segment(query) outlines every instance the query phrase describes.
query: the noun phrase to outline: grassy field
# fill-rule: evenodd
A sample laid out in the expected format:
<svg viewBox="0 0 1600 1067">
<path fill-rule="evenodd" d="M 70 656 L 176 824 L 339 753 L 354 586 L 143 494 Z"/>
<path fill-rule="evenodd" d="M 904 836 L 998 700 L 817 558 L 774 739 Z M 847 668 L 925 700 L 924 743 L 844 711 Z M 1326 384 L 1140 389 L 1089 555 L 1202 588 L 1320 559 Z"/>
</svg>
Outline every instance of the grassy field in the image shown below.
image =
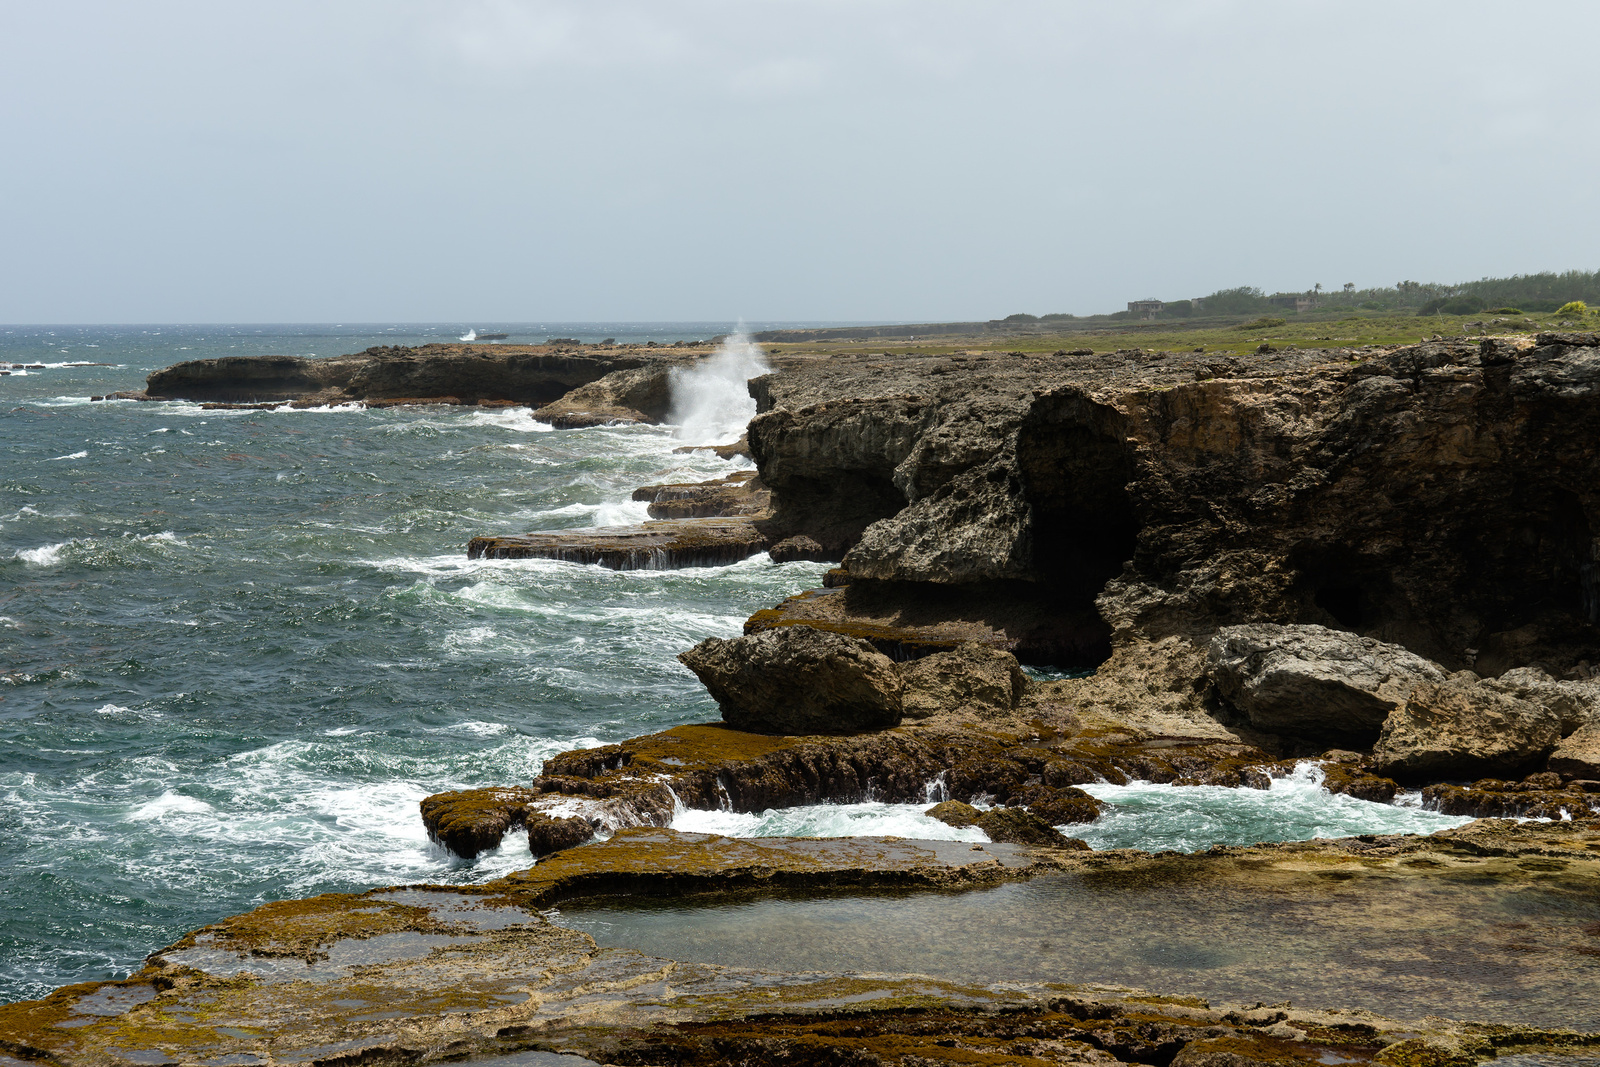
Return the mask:
<svg viewBox="0 0 1600 1067">
<path fill-rule="evenodd" d="M 1136 348 L 1167 351 L 1195 351 L 1222 354 L 1251 352 L 1265 342 L 1279 348 L 1309 348 L 1412 344 L 1436 336 L 1453 339 L 1467 336 L 1525 334 L 1554 329 L 1600 330 L 1600 317 L 1591 314 L 1583 320 L 1559 319 L 1553 314 L 1515 316 L 1475 315 L 1461 316 L 1371 312 L 1343 313 L 1311 313 L 1273 320 L 1202 318 L 1175 321 L 1085 320 L 1032 325 L 1005 332 L 992 330 L 968 337 L 949 335 L 923 341 L 893 338 L 854 340 L 823 338 L 812 341 L 766 345 L 771 349 L 786 351 L 898 351 L 937 354 L 974 350 L 1036 352 L 1083 349 L 1105 352 Z"/>
</svg>

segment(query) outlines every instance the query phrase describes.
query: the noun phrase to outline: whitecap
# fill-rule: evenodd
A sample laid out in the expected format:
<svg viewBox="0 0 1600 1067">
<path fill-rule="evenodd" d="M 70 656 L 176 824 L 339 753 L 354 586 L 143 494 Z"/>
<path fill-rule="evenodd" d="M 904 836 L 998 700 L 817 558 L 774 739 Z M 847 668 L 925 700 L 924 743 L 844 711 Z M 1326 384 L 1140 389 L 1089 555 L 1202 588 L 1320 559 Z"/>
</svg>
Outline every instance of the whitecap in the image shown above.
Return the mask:
<svg viewBox="0 0 1600 1067">
<path fill-rule="evenodd" d="M 918 839 L 963 841 L 981 843 L 989 840 L 987 835 L 975 827 L 953 827 L 925 815 L 928 804 L 895 804 L 876 802 L 849 804 L 823 804 L 768 810 L 758 813 L 680 809 L 671 823 L 671 829 L 687 832 L 712 833 L 738 837 L 807 837 L 894 836 Z"/>
<path fill-rule="evenodd" d="M 1177 786 L 1136 781 L 1121 786 L 1101 783 L 1080 786 L 1103 803 L 1104 813 L 1096 823 L 1061 827 L 1062 831 L 1085 840 L 1096 849 L 1130 848 L 1195 852 L 1216 844 L 1231 845 L 1344 837 L 1362 834 L 1425 834 L 1466 824 L 1471 818 L 1441 815 L 1404 803 L 1379 803 L 1328 792 L 1323 786 L 1324 774 L 1320 766 L 1308 761 L 1299 763 L 1291 775 L 1273 781 L 1266 790 L 1212 786 Z"/>
<path fill-rule="evenodd" d="M 87 458 L 89 454 L 87 451 L 80 451 L 75 453 L 54 457 L 50 461 L 65 460 L 74 460 Z"/>
<path fill-rule="evenodd" d="M 214 811 L 211 805 L 199 799 L 174 792 L 169 790 L 160 797 L 137 808 L 126 816 L 127 821 L 148 821 L 162 818 L 174 814 L 199 814 L 210 813 Z"/>
<path fill-rule="evenodd" d="M 525 407 L 514 408 L 478 409 L 462 420 L 466 425 L 494 427 L 522 433 L 545 433 L 554 431 L 554 425 L 537 420 L 533 416 L 532 409 Z"/>
<path fill-rule="evenodd" d="M 433 728 L 428 732 L 455 734 L 463 734 L 474 737 L 493 737 L 505 735 L 511 732 L 512 728 L 504 723 L 469 720 L 442 727 Z"/>
<path fill-rule="evenodd" d="M 105 715 L 134 714 L 133 709 L 108 702 L 96 710 L 98 714 Z"/>
<path fill-rule="evenodd" d="M 22 549 L 15 552 L 14 557 L 32 565 L 41 566 L 53 566 L 59 563 L 63 550 L 74 542 L 70 540 L 50 545 L 46 545 L 33 549 Z"/>
</svg>

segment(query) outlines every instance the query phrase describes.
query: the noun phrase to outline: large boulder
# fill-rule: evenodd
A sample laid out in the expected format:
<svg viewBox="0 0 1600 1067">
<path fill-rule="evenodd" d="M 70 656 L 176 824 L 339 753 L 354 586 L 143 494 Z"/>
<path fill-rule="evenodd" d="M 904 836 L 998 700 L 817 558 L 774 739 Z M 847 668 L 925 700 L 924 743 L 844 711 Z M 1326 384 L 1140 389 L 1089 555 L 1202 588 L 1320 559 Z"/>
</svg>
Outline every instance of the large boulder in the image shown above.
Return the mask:
<svg viewBox="0 0 1600 1067">
<path fill-rule="evenodd" d="M 904 686 L 903 705 L 905 718 L 924 719 L 943 712 L 969 712 L 985 719 L 1009 714 L 1021 698 L 1026 682 L 1017 659 L 1009 653 L 976 643 L 966 643 L 952 650 L 923 657 L 900 665 Z"/>
<path fill-rule="evenodd" d="M 1561 739 L 1562 716 L 1548 704 L 1516 695 L 1506 687 L 1484 682 L 1471 672 L 1464 671 L 1450 677 L 1442 684 L 1427 682 L 1415 686 L 1405 703 L 1389 715 L 1372 754 L 1376 772 L 1403 780 L 1515 776 L 1543 760 Z"/>
<path fill-rule="evenodd" d="M 1551 754 L 1547 763 L 1548 769 L 1568 779 L 1600 780 L 1600 721 L 1581 729 L 1561 741 Z"/>
<path fill-rule="evenodd" d="M 1223 628 L 1213 637 L 1208 650 L 1207 672 L 1224 698 L 1259 728 L 1283 734 L 1371 739 L 1419 683 L 1443 683 L 1447 673 L 1438 665 L 1399 646 L 1316 625 L 1249 624 Z"/>
<path fill-rule="evenodd" d="M 1525 667 L 1507 671 L 1495 679 L 1485 679 L 1482 684 L 1523 699 L 1533 700 L 1547 707 L 1560 718 L 1562 735 L 1566 736 L 1588 725 L 1600 723 L 1600 682 L 1593 680 L 1558 680 L 1539 668 Z"/>
<path fill-rule="evenodd" d="M 902 680 L 895 663 L 862 639 L 803 626 L 787 626 L 734 639 L 707 639 L 678 657 L 696 675 L 719 703 L 724 721 L 736 729 L 759 733 L 794 735 L 861 732 L 898 726 L 902 715 Z"/>
</svg>

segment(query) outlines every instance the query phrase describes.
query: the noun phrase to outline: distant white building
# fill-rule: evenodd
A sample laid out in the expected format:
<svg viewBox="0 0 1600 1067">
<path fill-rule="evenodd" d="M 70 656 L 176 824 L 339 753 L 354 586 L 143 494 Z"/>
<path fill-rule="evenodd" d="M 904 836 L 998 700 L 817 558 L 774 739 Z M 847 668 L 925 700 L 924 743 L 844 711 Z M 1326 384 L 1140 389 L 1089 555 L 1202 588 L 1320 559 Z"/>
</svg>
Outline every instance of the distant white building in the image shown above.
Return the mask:
<svg viewBox="0 0 1600 1067">
<path fill-rule="evenodd" d="M 1132 314 L 1153 320 L 1163 309 L 1165 305 L 1162 300 L 1148 299 L 1127 302 L 1127 310 Z"/>
</svg>

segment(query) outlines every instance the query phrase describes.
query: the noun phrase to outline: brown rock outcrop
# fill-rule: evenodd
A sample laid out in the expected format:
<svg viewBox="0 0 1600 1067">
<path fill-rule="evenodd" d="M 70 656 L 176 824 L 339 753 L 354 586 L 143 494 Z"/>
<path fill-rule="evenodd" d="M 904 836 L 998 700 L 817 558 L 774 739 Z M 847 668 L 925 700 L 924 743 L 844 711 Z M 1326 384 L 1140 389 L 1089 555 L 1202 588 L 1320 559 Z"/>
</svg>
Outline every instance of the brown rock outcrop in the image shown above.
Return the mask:
<svg viewBox="0 0 1600 1067">
<path fill-rule="evenodd" d="M 719 479 L 697 483 L 679 483 L 647 485 L 636 489 L 632 495 L 634 501 L 647 502 L 650 517 L 656 519 L 670 519 L 761 515 L 768 510 L 771 494 L 753 471 L 738 471 Z"/>
<path fill-rule="evenodd" d="M 1320 626 L 1259 624 L 1223 628 L 1209 642 L 1207 670 L 1223 698 L 1259 728 L 1281 734 L 1353 738 L 1370 744 L 1393 711 L 1423 682 L 1443 682 L 1447 674 L 1436 664 L 1395 645 Z"/>
<path fill-rule="evenodd" d="M 217 402 L 309 401 L 323 403 L 409 398 L 501 399 L 536 405 L 548 404 L 619 371 L 635 371 L 634 377 L 620 378 L 597 392 L 617 403 L 649 410 L 656 377 L 664 394 L 666 369 L 672 362 L 702 357 L 707 350 L 685 350 L 668 359 L 664 353 L 576 346 L 478 345 L 468 343 L 397 347 L 374 347 L 360 353 L 327 358 L 276 356 L 215 358 L 182 362 L 147 376 L 147 396 Z"/>
<path fill-rule="evenodd" d="M 504 834 L 511 828 L 524 824 L 526 804 L 539 795 L 539 791 L 516 787 L 495 787 L 432 795 L 421 802 L 421 815 L 430 836 L 454 853 L 468 858 L 499 846 Z"/>
<path fill-rule="evenodd" d="M 1600 780 L 1600 721 L 1581 728 L 1562 740 L 1550 754 L 1547 764 L 1549 770 L 1569 779 Z"/>
<path fill-rule="evenodd" d="M 1040 847 L 1085 850 L 1090 846 L 1079 839 L 1068 838 L 1046 819 L 1020 808 L 1003 807 L 983 811 L 959 801 L 946 801 L 932 807 L 924 814 L 954 827 L 974 826 L 983 831 L 992 841 Z M 1092 815 L 1088 818 L 1067 820 L 1074 822 L 1090 822 L 1096 816 Z"/>
<path fill-rule="evenodd" d="M 1390 714 L 1372 752 L 1377 772 L 1410 781 L 1517 774 L 1541 762 L 1561 739 L 1561 719 L 1553 709 L 1535 700 L 1525 699 L 1463 671 L 1442 684 L 1424 683 L 1415 686 L 1405 703 Z"/>
<path fill-rule="evenodd" d="M 468 558 L 506 559 L 539 558 L 598 565 L 619 570 L 643 570 L 724 565 L 741 561 L 766 550 L 769 540 L 751 520 L 737 518 L 648 521 L 635 526 L 601 527 L 511 535 L 473 537 L 468 544 Z"/>
<path fill-rule="evenodd" d="M 736 729 L 760 733 L 789 734 L 848 733 L 892 727 L 901 721 L 903 683 L 894 663 L 862 640 L 805 627 L 790 627 L 730 640 L 709 638 L 678 657 L 700 679 L 721 707 L 724 721 Z"/>
<path fill-rule="evenodd" d="M 902 664 L 899 670 L 904 681 L 903 706 L 905 718 L 920 719 L 943 713 L 973 712 L 980 717 L 1010 716 L 1023 694 L 1026 682 L 1016 658 L 1009 654 L 975 642 Z"/>
<path fill-rule="evenodd" d="M 1600 518 L 1600 352 L 1584 336 L 1541 336 L 1535 344 L 1434 342 L 1390 351 L 1285 351 L 1219 360 L 1187 353 L 1123 353 L 1059 359 L 1032 357 L 857 357 L 752 381 L 759 408 L 748 435 L 780 529 L 849 549 L 850 584 L 895 583 L 903 590 L 1014 581 L 1046 592 L 1059 617 L 1099 600 L 1104 637 L 1135 641 L 1247 623 L 1316 624 L 1383 640 L 1458 670 L 1501 635 L 1543 619 L 1568 636 L 1562 648 L 1524 649 L 1559 675 L 1600 642 L 1595 534 Z"/>
</svg>

